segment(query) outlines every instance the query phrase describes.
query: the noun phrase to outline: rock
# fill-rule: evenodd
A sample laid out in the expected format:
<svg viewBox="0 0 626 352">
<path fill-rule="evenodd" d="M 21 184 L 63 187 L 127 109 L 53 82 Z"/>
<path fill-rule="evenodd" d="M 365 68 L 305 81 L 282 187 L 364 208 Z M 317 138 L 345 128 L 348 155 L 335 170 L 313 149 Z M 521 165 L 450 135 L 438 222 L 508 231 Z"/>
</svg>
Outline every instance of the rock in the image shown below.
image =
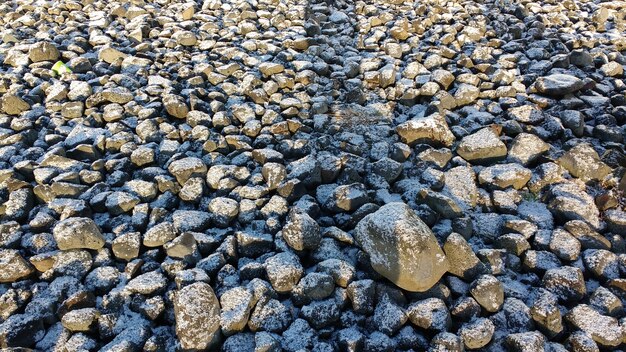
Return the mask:
<svg viewBox="0 0 626 352">
<path fill-rule="evenodd" d="M 550 239 L 549 246 L 550 250 L 560 258 L 564 260 L 570 261 L 574 261 L 579 257 L 581 248 L 580 242 L 573 236 L 566 231 L 561 229 L 557 229 L 552 233 L 552 237 Z"/>
<path fill-rule="evenodd" d="M 550 145 L 535 135 L 527 133 L 521 133 L 516 136 L 511 145 L 508 156 L 508 159 L 513 162 L 527 166 L 535 161 L 539 157 L 550 149 Z"/>
<path fill-rule="evenodd" d="M 543 277 L 542 282 L 543 286 L 549 291 L 556 295 L 561 302 L 576 302 L 582 299 L 586 293 L 586 287 L 582 272 L 579 268 L 567 266 L 564 266 L 559 268 L 547 270 Z"/>
<path fill-rule="evenodd" d="M 250 330 L 255 331 L 282 332 L 290 325 L 293 319 L 289 310 L 284 304 L 275 299 L 270 299 L 265 302 L 262 301 L 257 304 L 253 311 L 248 323 Z"/>
<path fill-rule="evenodd" d="M 317 190 L 317 197 L 324 207 L 333 212 L 341 212 L 345 211 L 350 212 L 354 211 L 370 201 L 370 199 L 364 184 L 358 183 L 352 183 L 354 184 L 335 186 L 337 185 L 331 185 L 319 187 Z"/>
<path fill-rule="evenodd" d="M 617 77 L 622 76 L 624 72 L 624 68 L 620 63 L 613 61 L 611 61 L 601 66 L 600 70 L 601 70 L 604 75 L 611 77 Z"/>
<path fill-rule="evenodd" d="M 614 233 L 626 233 L 626 212 L 620 210 L 614 209 L 610 209 L 604 213 L 606 220 L 607 226 L 610 231 Z"/>
<path fill-rule="evenodd" d="M 440 298 L 429 298 L 424 300 L 416 302 L 410 305 L 407 310 L 410 321 L 415 325 L 421 328 L 439 332 L 446 331 L 449 329 L 451 322 L 451 317 L 445 304 Z"/>
<path fill-rule="evenodd" d="M 450 147 L 454 143 L 455 139 L 446 122 L 445 117 L 438 113 L 427 116 L 414 118 L 397 126 L 396 131 L 403 142 L 408 144 L 425 143 L 437 146 L 445 146 Z"/>
<path fill-rule="evenodd" d="M 337 302 L 331 298 L 321 301 L 314 301 L 309 304 L 302 307 L 300 314 L 313 328 L 320 329 L 329 326 L 339 320 L 341 312 Z"/>
<path fill-rule="evenodd" d="M 504 289 L 502 284 L 498 279 L 491 275 L 481 275 L 471 284 L 470 292 L 473 298 L 488 312 L 498 312 L 504 301 Z"/>
<path fill-rule="evenodd" d="M 488 167 L 481 170 L 478 175 L 479 184 L 484 184 L 496 189 L 505 189 L 512 186 L 515 189 L 522 189 L 530 179 L 532 174 L 530 170 L 523 167 L 518 164 L 512 163 L 507 164 L 501 164 Z"/>
<path fill-rule="evenodd" d="M 168 114 L 176 118 L 183 119 L 187 117 L 189 110 L 187 106 L 181 97 L 171 94 L 169 94 L 163 97 L 163 104 Z"/>
<path fill-rule="evenodd" d="M 106 200 L 105 205 L 109 213 L 113 215 L 117 215 L 129 212 L 142 200 L 130 193 L 126 192 L 113 192 L 107 196 Z"/>
<path fill-rule="evenodd" d="M 157 292 L 164 290 L 167 285 L 167 279 L 164 275 L 157 271 L 152 271 L 145 273 L 138 276 L 129 281 L 125 288 L 128 291 L 132 293 L 138 293 L 144 295 L 151 295 Z"/>
<path fill-rule="evenodd" d="M 540 352 L 545 351 L 544 344 L 545 346 L 545 337 L 540 333 L 536 331 L 527 332 L 511 334 L 506 337 L 505 341 L 510 350 L 516 352 Z"/>
<path fill-rule="evenodd" d="M 319 226 L 307 213 L 300 209 L 292 207 L 287 218 L 287 222 L 283 228 L 282 233 L 285 240 L 290 247 L 298 251 L 316 249 L 319 245 L 322 237 Z"/>
<path fill-rule="evenodd" d="M 453 233 L 448 236 L 443 247 L 443 249 L 450 265 L 449 272 L 468 281 L 472 280 L 480 274 L 484 273 L 486 269 L 484 265 L 475 254 L 463 236 L 457 233 Z"/>
<path fill-rule="evenodd" d="M 347 289 L 347 294 L 351 301 L 353 309 L 356 313 L 361 314 L 369 314 L 373 312 L 374 308 L 374 296 L 376 292 L 375 281 L 366 279 L 352 282 Z"/>
<path fill-rule="evenodd" d="M 400 203 L 389 203 L 372 214 L 368 215 L 360 221 L 355 229 L 355 240 L 369 256 L 372 267 L 380 274 L 402 288 L 411 291 L 423 292 L 433 286 L 449 268 L 449 263 L 431 231 L 407 205 Z"/>
<path fill-rule="evenodd" d="M 559 219 L 564 221 L 573 220 L 583 220 L 596 229 L 600 226 L 599 212 L 592 197 L 576 184 L 569 182 L 567 183 L 561 183 L 550 187 L 546 195 L 549 200 L 548 209 Z"/>
<path fill-rule="evenodd" d="M 393 335 L 405 324 L 408 319 L 407 314 L 404 309 L 397 305 L 385 296 L 385 298 L 381 299 L 375 309 L 373 317 L 374 323 L 377 329 L 377 330 L 389 335 Z"/>
<path fill-rule="evenodd" d="M 591 180 L 598 180 L 600 181 L 613 171 L 610 167 L 600 160 L 599 156 L 589 144 L 583 143 L 572 148 L 557 160 L 558 164 L 566 169 L 571 175 L 580 179 L 585 182 Z"/>
<path fill-rule="evenodd" d="M 218 197 L 211 200 L 209 204 L 209 211 L 214 215 L 213 219 L 216 224 L 220 227 L 228 227 L 231 222 L 236 218 L 239 213 L 239 206 L 238 202 L 232 199 L 223 197 Z"/>
<path fill-rule="evenodd" d="M 143 244 L 148 247 L 158 247 L 163 245 L 176 237 L 176 231 L 173 225 L 169 222 L 162 222 L 152 227 L 144 234 L 143 239 Z"/>
<path fill-rule="evenodd" d="M 574 331 L 568 338 L 566 342 L 566 346 L 572 351 L 600 351 L 597 344 L 593 340 L 589 335 L 584 332 L 580 331 Z"/>
<path fill-rule="evenodd" d="M 579 90 L 584 86 L 584 82 L 580 79 L 571 75 L 565 74 L 554 74 L 552 75 L 538 78 L 535 82 L 535 87 L 539 93 L 554 96 L 562 96 L 573 93 Z"/>
<path fill-rule="evenodd" d="M 57 223 L 53 230 L 53 234 L 56 242 L 59 249 L 63 250 L 74 249 L 90 249 L 97 250 L 101 248 L 105 245 L 105 240 L 95 222 L 89 218 L 69 218 Z"/>
<path fill-rule="evenodd" d="M 25 259 L 21 256 L 17 250 L 11 249 L 0 249 L 0 283 L 12 283 L 20 280 L 30 275 L 34 270 Z"/>
<path fill-rule="evenodd" d="M 607 250 L 599 249 L 589 249 L 584 251 L 583 256 L 583 261 L 587 269 L 596 277 L 602 280 L 618 279 L 620 275 L 618 260 L 619 260 L 617 255 Z"/>
<path fill-rule="evenodd" d="M 495 327 L 490 320 L 483 318 L 478 318 L 469 323 L 466 323 L 462 325 L 458 332 L 466 348 L 471 349 L 478 349 L 487 345 L 491 340 L 495 331 Z"/>
<path fill-rule="evenodd" d="M 499 139 L 498 133 L 492 128 L 488 127 L 489 128 L 484 128 L 475 133 L 463 138 L 457 147 L 457 153 L 466 160 L 472 162 L 485 162 L 491 160 L 503 159 L 507 153 L 506 145 Z"/>
<path fill-rule="evenodd" d="M 17 95 L 5 93 L 0 99 L 0 104 L 1 110 L 5 113 L 9 115 L 19 115 L 23 112 L 28 110 L 32 107 L 28 103 Z"/>
<path fill-rule="evenodd" d="M 32 346 L 43 338 L 46 333 L 43 320 L 34 314 L 14 314 L 0 324 L 0 345 L 3 349 L 12 347 L 21 348 L 26 348 L 22 346 Z"/>
<path fill-rule="evenodd" d="M 581 220 L 572 220 L 564 223 L 564 228 L 577 239 L 580 243 L 583 249 L 602 249 L 609 250 L 611 247 L 611 242 L 606 238 L 595 231 L 590 225 L 585 222 Z"/>
<path fill-rule="evenodd" d="M 220 300 L 221 311 L 220 318 L 220 325 L 223 333 L 228 336 L 241 331 L 246 327 L 250 313 L 256 301 L 252 293 L 248 288 L 240 287 L 236 287 L 226 291 L 221 295 Z"/>
<path fill-rule="evenodd" d="M 564 127 L 569 128 L 576 137 L 582 137 L 584 132 L 585 122 L 584 115 L 580 111 L 572 110 L 565 110 L 561 112 L 560 117 Z"/>
<path fill-rule="evenodd" d="M 291 253 L 285 252 L 274 255 L 265 261 L 265 270 L 272 286 L 276 291 L 282 293 L 291 291 L 293 288 L 299 281 L 303 274 L 303 269 L 297 256 Z"/>
<path fill-rule="evenodd" d="M 533 105 L 524 105 L 508 109 L 507 113 L 510 118 L 520 123 L 529 124 L 534 125 L 544 121 L 545 117 L 542 111 Z"/>
<path fill-rule="evenodd" d="M 562 323 L 562 318 L 557 299 L 557 297 L 553 294 L 544 290 L 540 290 L 540 294 L 533 304 L 530 311 L 533 321 L 537 324 L 541 331 L 549 337 L 553 337 L 559 334 L 563 331 L 564 327 Z"/>
<path fill-rule="evenodd" d="M 98 59 L 103 61 L 109 64 L 115 63 L 118 59 L 123 59 L 129 56 L 125 54 L 114 48 L 110 47 L 104 47 L 99 51 L 98 55 Z"/>
<path fill-rule="evenodd" d="M 566 316 L 566 320 L 576 328 L 585 332 L 591 336 L 593 340 L 605 348 L 616 347 L 622 343 L 622 331 L 616 318 L 605 316 L 600 314 L 589 306 L 585 304 L 579 304 L 570 311 Z"/>
<path fill-rule="evenodd" d="M 115 257 L 121 259 L 129 261 L 138 257 L 141 246 L 141 237 L 138 232 L 134 232 L 121 235 L 115 238 L 111 245 L 111 248 Z"/>
<path fill-rule="evenodd" d="M 176 334 L 180 342 L 182 348 L 189 349 L 206 350 L 216 345 L 220 338 L 220 305 L 210 285 L 203 282 L 197 282 L 184 287 L 176 293 L 174 301 L 174 310 L 176 326 Z"/>
<path fill-rule="evenodd" d="M 97 309 L 93 308 L 84 308 L 80 309 L 73 310 L 63 315 L 61 322 L 62 322 L 63 327 L 73 332 L 90 331 L 93 325 L 97 320 L 100 315 L 100 313 Z"/>
<path fill-rule="evenodd" d="M 59 60 L 60 54 L 57 48 L 52 44 L 48 42 L 42 41 L 31 46 L 28 53 L 30 60 L 35 63 L 45 61 L 54 61 Z"/>
<path fill-rule="evenodd" d="M 463 83 L 458 86 L 458 87 L 454 94 L 454 98 L 457 106 L 461 106 L 473 103 L 480 95 L 480 89 L 472 85 Z"/>
<path fill-rule="evenodd" d="M 172 175 L 176 178 L 180 185 L 184 185 L 186 181 L 190 178 L 194 176 L 205 177 L 207 173 L 207 167 L 200 158 L 188 157 L 173 162 L 169 165 L 168 170 Z"/>
</svg>

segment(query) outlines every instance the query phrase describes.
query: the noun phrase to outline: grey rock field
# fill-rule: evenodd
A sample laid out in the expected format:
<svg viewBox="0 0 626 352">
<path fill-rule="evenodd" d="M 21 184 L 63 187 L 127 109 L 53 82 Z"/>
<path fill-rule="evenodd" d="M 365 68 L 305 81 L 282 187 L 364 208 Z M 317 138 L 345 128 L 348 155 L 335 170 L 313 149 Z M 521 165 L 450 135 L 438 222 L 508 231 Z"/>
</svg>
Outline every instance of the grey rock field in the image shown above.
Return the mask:
<svg viewBox="0 0 626 352">
<path fill-rule="evenodd" d="M 550 351 L 624 351 L 626 345 L 626 0 L 487 0 L 483 1 L 391 0 L 1 0 L 0 5 L 0 351 L 116 352 L 231 351 L 235 352 Z"/>
</svg>

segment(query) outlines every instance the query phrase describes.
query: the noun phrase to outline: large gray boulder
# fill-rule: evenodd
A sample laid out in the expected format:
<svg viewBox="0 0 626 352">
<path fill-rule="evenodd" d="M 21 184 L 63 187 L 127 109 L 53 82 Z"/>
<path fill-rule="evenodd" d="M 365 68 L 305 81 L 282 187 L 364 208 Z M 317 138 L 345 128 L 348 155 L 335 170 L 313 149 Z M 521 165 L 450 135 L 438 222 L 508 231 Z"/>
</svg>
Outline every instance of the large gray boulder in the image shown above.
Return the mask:
<svg viewBox="0 0 626 352">
<path fill-rule="evenodd" d="M 389 203 L 360 221 L 355 230 L 356 239 L 361 248 L 369 255 L 372 267 L 379 273 L 400 287 L 408 291 L 421 292 L 428 290 L 448 271 L 449 264 L 447 259 L 430 229 L 408 205 L 401 203 Z"/>
</svg>

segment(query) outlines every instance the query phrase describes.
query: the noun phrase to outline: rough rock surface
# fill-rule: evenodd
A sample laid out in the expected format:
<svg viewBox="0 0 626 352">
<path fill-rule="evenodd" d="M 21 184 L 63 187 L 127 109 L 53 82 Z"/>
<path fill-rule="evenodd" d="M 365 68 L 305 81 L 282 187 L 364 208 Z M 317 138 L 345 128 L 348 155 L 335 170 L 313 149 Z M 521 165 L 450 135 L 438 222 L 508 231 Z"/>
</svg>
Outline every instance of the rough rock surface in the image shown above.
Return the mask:
<svg viewBox="0 0 626 352">
<path fill-rule="evenodd" d="M 361 220 L 355 229 L 355 238 L 358 243 L 368 255 L 372 266 L 377 272 L 405 290 L 421 292 L 429 289 L 448 271 L 449 263 L 430 229 L 422 221 L 412 209 L 402 203 L 389 203 Z"/>
<path fill-rule="evenodd" d="M 624 350 L 626 273 L 626 3 L 621 0 L 548 1 L 323 0 L 0 0 L 0 351 L 314 351 L 581 351 Z"/>
</svg>

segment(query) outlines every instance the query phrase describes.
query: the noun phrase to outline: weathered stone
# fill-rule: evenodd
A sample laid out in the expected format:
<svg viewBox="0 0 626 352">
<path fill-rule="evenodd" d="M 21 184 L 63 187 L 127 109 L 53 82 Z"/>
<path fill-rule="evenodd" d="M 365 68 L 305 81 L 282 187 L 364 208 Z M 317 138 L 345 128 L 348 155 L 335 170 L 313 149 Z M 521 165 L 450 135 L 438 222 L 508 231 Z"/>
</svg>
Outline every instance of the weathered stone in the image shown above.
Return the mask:
<svg viewBox="0 0 626 352">
<path fill-rule="evenodd" d="M 432 287 L 449 268 L 449 263 L 431 231 L 421 220 L 410 207 L 401 203 L 389 203 L 360 221 L 355 230 L 355 238 L 363 250 L 369 255 L 372 266 L 376 271 L 390 280 L 405 290 L 422 292 Z"/>
<path fill-rule="evenodd" d="M 63 250 L 74 249 L 92 249 L 97 250 L 103 247 L 105 243 L 105 241 L 98 227 L 92 219 L 88 218 L 69 218 L 60 222 L 54 227 L 53 234 L 56 242 L 59 249 Z"/>
<path fill-rule="evenodd" d="M 214 347 L 220 339 L 220 305 L 210 285 L 202 282 L 197 282 L 184 287 L 176 293 L 174 301 L 174 311 L 176 323 L 176 334 L 180 342 L 182 348 L 192 350 L 204 350 Z"/>
<path fill-rule="evenodd" d="M 449 147 L 454 143 L 455 139 L 446 122 L 445 117 L 440 114 L 433 114 L 428 116 L 415 118 L 401 124 L 395 129 L 402 140 L 402 141 L 408 144 L 425 143 L 433 145 L 440 145 Z"/>
<path fill-rule="evenodd" d="M 469 161 L 484 162 L 490 160 L 503 159 L 507 153 L 506 145 L 500 140 L 497 132 L 492 127 L 488 127 L 482 129 L 475 133 L 465 137 L 462 139 L 457 148 L 457 152 L 460 156 Z"/>
</svg>

